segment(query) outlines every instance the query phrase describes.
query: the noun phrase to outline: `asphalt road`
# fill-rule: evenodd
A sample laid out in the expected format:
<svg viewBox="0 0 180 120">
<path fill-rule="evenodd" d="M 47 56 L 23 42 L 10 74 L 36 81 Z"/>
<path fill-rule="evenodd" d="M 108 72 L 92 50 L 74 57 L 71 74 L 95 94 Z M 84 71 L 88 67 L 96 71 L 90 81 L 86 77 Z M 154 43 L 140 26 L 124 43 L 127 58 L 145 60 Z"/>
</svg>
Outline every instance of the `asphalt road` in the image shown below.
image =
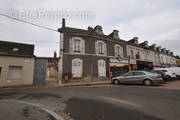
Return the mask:
<svg viewBox="0 0 180 120">
<path fill-rule="evenodd" d="M 57 111 L 62 111 L 66 113 L 76 120 L 180 120 L 180 90 L 159 89 L 148 87 L 149 88 L 138 86 L 121 85 L 117 86 L 85 87 L 71 87 L 49 88 L 23 89 L 8 90 L 4 91 L 0 91 L 0 100 L 7 99 L 19 100 L 31 102 L 46 105 L 52 108 Z M 7 104 L 7 109 L 12 109 L 8 106 Z M 0 111 L 3 109 L 0 105 Z M 0 116 L 1 120 L 3 118 Z"/>
</svg>

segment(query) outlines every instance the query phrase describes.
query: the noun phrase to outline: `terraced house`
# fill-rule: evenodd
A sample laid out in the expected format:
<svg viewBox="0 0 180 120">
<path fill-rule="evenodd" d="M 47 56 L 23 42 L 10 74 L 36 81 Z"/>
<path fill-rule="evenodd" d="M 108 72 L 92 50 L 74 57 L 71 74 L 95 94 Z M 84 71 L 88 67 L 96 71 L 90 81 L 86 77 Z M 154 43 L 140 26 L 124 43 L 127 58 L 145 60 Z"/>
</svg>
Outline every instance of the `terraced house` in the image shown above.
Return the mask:
<svg viewBox="0 0 180 120">
<path fill-rule="evenodd" d="M 65 18 L 62 22 L 62 27 L 57 30 L 60 32 L 60 47 L 59 72 L 59 76 L 60 82 L 66 83 L 70 82 L 87 81 L 94 81 L 104 79 L 108 79 L 110 77 L 122 74 L 131 70 L 139 69 L 140 70 L 145 70 L 152 69 L 156 67 L 165 67 L 176 66 L 176 59 L 172 52 L 168 50 L 158 47 L 154 44 L 150 46 L 148 44 L 148 40 L 141 43 L 138 42 L 138 37 L 134 37 L 132 40 L 127 41 L 120 39 L 119 35 L 118 30 L 113 30 L 113 32 L 108 35 L 105 35 L 101 26 L 98 25 L 93 28 L 89 26 L 87 30 L 68 27 L 65 26 Z"/>
<path fill-rule="evenodd" d="M 148 45 L 148 41 L 144 41 L 143 43 L 138 43 L 138 37 L 134 37 L 134 38 L 128 41 L 127 42 L 126 49 L 127 47 L 127 55 L 129 56 L 130 62 L 130 66 L 131 70 L 136 70 L 134 69 L 142 70 L 146 70 L 155 68 L 166 67 L 170 67 L 177 66 L 176 59 L 176 57 L 172 54 L 174 53 L 169 51 L 171 50 L 166 50 L 166 48 L 156 47 L 156 44 L 154 44 L 150 46 Z"/>
<path fill-rule="evenodd" d="M 119 69 L 119 71 L 123 72 L 127 72 L 129 69 L 128 63 L 128 59 L 126 53 L 126 41 L 119 39 L 119 35 L 117 30 L 114 30 L 111 34 L 107 35 L 104 34 L 103 31 L 102 27 L 98 25 L 94 28 L 88 27 L 88 29 L 86 30 L 67 27 L 65 25 L 65 20 L 63 20 L 62 26 L 63 27 L 58 30 L 60 33 L 60 50 L 59 71 L 60 78 L 62 81 L 60 82 L 75 82 L 80 80 L 81 81 L 92 81 L 102 79 L 109 79 L 110 71 L 113 70 Z"/>
</svg>

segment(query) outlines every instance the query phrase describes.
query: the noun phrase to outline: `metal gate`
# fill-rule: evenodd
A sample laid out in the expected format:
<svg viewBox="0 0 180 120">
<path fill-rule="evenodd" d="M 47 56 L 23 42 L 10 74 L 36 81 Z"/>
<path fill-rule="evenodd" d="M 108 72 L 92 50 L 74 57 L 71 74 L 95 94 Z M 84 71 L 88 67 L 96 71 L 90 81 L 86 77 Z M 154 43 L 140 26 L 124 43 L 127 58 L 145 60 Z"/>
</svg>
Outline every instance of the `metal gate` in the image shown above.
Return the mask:
<svg viewBox="0 0 180 120">
<path fill-rule="evenodd" d="M 48 62 L 48 61 L 49 60 L 45 59 L 36 58 L 35 63 L 34 79 L 34 83 L 35 85 L 44 84 L 46 83 L 46 70 Z"/>
</svg>

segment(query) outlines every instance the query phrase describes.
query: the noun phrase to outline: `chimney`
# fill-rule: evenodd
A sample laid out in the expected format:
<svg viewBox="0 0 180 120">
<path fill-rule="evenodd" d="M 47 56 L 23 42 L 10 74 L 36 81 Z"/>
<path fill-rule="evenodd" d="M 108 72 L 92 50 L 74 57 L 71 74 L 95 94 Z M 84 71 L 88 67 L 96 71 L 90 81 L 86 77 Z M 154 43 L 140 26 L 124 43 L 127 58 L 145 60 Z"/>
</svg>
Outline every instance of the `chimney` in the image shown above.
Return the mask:
<svg viewBox="0 0 180 120">
<path fill-rule="evenodd" d="M 57 60 L 56 62 L 57 58 L 57 54 L 55 50 L 53 60 L 53 64 L 56 65 L 57 63 L 56 64 Z"/>
<path fill-rule="evenodd" d="M 93 28 L 89 26 L 88 29 L 88 31 L 92 31 L 93 29 Z"/>
<path fill-rule="evenodd" d="M 62 27 L 65 27 L 65 18 L 63 18 L 62 21 Z"/>
</svg>

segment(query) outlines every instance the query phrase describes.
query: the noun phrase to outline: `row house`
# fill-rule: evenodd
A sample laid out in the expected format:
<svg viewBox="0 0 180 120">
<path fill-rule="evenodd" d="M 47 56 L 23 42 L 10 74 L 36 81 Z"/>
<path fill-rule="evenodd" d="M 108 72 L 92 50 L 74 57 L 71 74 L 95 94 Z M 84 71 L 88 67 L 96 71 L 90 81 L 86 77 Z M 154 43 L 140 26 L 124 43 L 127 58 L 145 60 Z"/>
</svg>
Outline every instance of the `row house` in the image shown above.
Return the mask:
<svg viewBox="0 0 180 120">
<path fill-rule="evenodd" d="M 134 37 L 134 38 L 128 41 L 122 40 L 119 36 L 118 30 L 113 30 L 113 32 L 108 35 L 105 35 L 101 26 L 98 25 L 93 28 L 89 26 L 87 30 L 68 27 L 65 26 L 65 18 L 62 22 L 62 27 L 57 30 L 60 32 L 60 55 L 58 67 L 58 74 L 60 82 L 66 83 L 66 82 L 89 81 L 94 81 L 102 79 L 108 79 L 110 77 L 122 74 L 130 70 L 141 69 L 142 70 L 152 69 L 155 67 L 161 67 L 176 66 L 176 59 L 173 54 L 173 53 L 168 50 L 158 47 L 154 44 L 150 46 L 148 44 L 148 40 L 141 43 L 138 42 L 138 37 Z"/>
<path fill-rule="evenodd" d="M 176 66 L 176 59 L 172 52 L 169 51 L 171 50 L 166 50 L 166 48 L 156 47 L 156 44 L 154 44 L 150 46 L 148 45 L 148 41 L 144 41 L 143 43 L 138 43 L 138 37 L 134 37 L 134 38 L 128 41 L 126 46 L 127 50 L 127 55 L 129 56 L 130 62 L 130 66 L 131 70 L 139 69 L 142 70 L 142 69 L 144 70 L 156 68 L 163 67 L 167 67 Z"/>
<path fill-rule="evenodd" d="M 126 53 L 126 41 L 119 39 L 119 35 L 117 30 L 114 30 L 111 34 L 107 35 L 104 34 L 103 31 L 102 27 L 98 25 L 94 28 L 90 27 L 86 30 L 67 27 L 65 25 L 65 21 L 63 18 L 62 24 L 62 28 L 58 29 L 60 33 L 60 48 L 59 69 L 59 76 L 60 82 L 64 82 L 63 83 L 67 82 L 88 81 L 92 81 L 102 79 L 109 79 L 111 70 L 112 71 L 117 71 L 115 70 L 119 69 L 119 71 L 126 73 L 125 72 L 129 71 L 128 60 Z"/>
<path fill-rule="evenodd" d="M 130 64 L 130 68 L 131 70 L 140 69 L 152 69 L 154 60 L 153 53 L 150 49 L 149 51 L 148 41 L 146 41 L 142 43 L 139 44 L 138 39 L 138 37 L 134 37 L 134 38 L 128 41 L 126 46 L 127 50 L 127 54 L 129 58 Z"/>
</svg>

